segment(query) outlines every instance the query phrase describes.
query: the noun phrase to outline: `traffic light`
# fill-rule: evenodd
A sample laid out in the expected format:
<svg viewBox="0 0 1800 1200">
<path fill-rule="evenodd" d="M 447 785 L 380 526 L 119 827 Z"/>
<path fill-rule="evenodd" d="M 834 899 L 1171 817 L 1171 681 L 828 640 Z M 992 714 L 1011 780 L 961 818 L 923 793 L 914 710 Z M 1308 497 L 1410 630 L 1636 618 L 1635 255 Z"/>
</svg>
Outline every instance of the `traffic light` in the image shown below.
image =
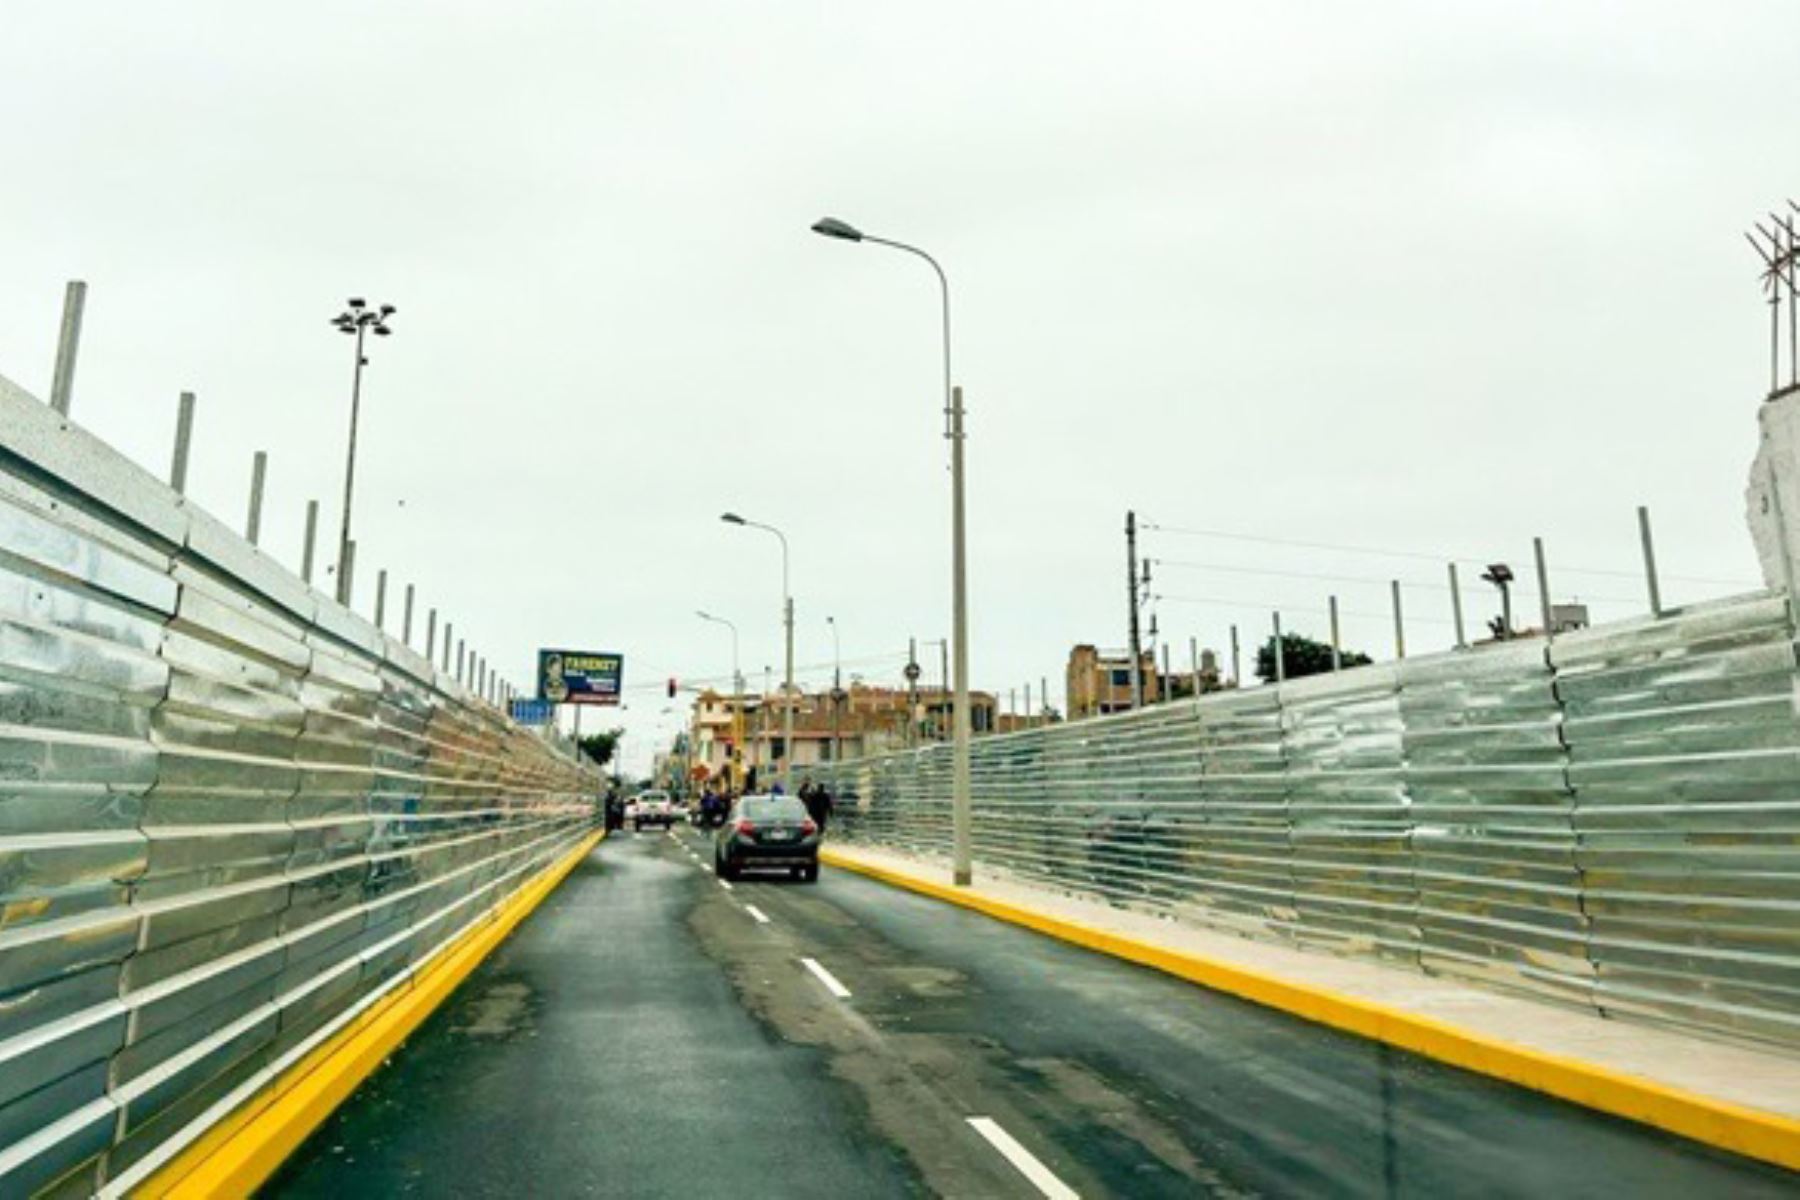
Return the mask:
<svg viewBox="0 0 1800 1200">
<path fill-rule="evenodd" d="M 670 676 L 667 686 L 667 695 L 670 700 L 676 698 L 678 686 L 676 678 Z"/>
</svg>

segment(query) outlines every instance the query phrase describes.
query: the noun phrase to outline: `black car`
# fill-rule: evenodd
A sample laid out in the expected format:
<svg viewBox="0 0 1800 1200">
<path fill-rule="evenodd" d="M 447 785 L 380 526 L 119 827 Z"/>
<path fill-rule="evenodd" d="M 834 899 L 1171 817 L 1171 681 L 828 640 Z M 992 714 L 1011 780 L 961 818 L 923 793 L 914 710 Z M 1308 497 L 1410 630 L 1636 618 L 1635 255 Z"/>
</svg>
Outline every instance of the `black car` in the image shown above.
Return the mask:
<svg viewBox="0 0 1800 1200">
<path fill-rule="evenodd" d="M 785 869 L 806 883 L 818 879 L 820 831 L 799 798 L 781 795 L 752 795 L 739 798 L 715 836 L 715 872 L 722 879 L 733 880 L 745 869 Z"/>
</svg>

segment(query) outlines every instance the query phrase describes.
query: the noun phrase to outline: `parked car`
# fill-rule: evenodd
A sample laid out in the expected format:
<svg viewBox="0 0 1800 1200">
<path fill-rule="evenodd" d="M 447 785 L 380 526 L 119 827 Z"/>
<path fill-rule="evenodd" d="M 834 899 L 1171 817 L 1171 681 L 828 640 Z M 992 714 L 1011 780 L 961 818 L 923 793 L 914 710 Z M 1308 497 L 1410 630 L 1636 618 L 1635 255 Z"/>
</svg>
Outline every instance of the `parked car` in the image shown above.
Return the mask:
<svg viewBox="0 0 1800 1200">
<path fill-rule="evenodd" d="M 638 832 L 647 824 L 659 824 L 666 829 L 672 826 L 676 818 L 676 808 L 668 792 L 657 790 L 648 790 L 637 794 L 627 805 L 626 818 Z"/>
<path fill-rule="evenodd" d="M 737 879 L 745 869 L 783 869 L 806 883 L 818 880 L 820 830 L 797 797 L 772 795 L 748 795 L 738 800 L 715 835 L 715 874 L 727 880 Z"/>
</svg>

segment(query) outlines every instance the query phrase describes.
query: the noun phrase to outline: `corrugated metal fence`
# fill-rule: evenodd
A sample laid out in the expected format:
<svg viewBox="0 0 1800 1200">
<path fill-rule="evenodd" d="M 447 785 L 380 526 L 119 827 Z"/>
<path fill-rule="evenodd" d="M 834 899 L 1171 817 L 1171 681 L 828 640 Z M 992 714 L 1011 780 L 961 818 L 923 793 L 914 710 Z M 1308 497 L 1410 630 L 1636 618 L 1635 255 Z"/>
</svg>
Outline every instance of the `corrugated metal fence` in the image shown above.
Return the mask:
<svg viewBox="0 0 1800 1200">
<path fill-rule="evenodd" d="M 423 658 L 318 594 L 148 475 L 0 380 L 0 1196 L 51 1186 L 76 1195 L 142 1173 L 354 1013 L 408 979 L 410 968 L 491 910 L 592 828 L 597 779 L 438 673 Z"/>
<path fill-rule="evenodd" d="M 972 752 L 976 865 L 1234 932 L 1395 963 L 1632 1017 L 1800 1044 L 1800 730 L 1794 625 L 1784 596 L 1754 595 L 1566 635 L 1406 660 L 976 741 Z M 834 790 L 844 839 L 943 857 L 949 850 L 949 750 L 943 745 L 815 771 Z"/>
</svg>

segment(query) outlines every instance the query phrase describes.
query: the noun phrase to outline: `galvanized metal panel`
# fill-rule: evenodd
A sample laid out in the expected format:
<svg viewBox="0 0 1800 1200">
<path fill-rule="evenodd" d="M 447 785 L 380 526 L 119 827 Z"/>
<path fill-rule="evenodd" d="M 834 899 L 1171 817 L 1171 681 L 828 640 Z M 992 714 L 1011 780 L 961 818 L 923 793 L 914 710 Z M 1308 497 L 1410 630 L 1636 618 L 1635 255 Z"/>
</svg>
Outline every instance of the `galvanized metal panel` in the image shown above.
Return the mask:
<svg viewBox="0 0 1800 1200">
<path fill-rule="evenodd" d="M 438 678 L 424 660 L 293 579 L 265 557 L 88 438 L 27 413 L 0 436 L 0 1192 L 20 1185 L 89 1188 L 150 1161 L 220 1114 L 219 1105 L 407 972 L 587 830 L 600 777 Z M 8 446 L 43 458 L 23 467 Z"/>
<path fill-rule="evenodd" d="M 1217 695 L 1101 719 L 976 740 L 972 753 L 974 849 L 979 864 L 1076 892 L 1240 932 L 1386 960 L 1635 1018 L 1800 1044 L 1800 674 L 1787 598 L 1758 594 L 1558 637 L 1483 647 Z M 950 848 L 950 748 L 940 745 L 814 769 L 838 799 L 837 837 L 942 858 Z"/>
<path fill-rule="evenodd" d="M 1771 598 L 1692 607 L 1661 619 L 1592 631 L 1558 642 L 1552 653 L 1565 705 L 1586 911 L 1592 923 L 1590 952 L 1598 974 L 1596 1002 L 1606 1011 L 1800 1041 L 1800 723 L 1795 714 L 1794 631 L 1785 599 Z"/>
</svg>

